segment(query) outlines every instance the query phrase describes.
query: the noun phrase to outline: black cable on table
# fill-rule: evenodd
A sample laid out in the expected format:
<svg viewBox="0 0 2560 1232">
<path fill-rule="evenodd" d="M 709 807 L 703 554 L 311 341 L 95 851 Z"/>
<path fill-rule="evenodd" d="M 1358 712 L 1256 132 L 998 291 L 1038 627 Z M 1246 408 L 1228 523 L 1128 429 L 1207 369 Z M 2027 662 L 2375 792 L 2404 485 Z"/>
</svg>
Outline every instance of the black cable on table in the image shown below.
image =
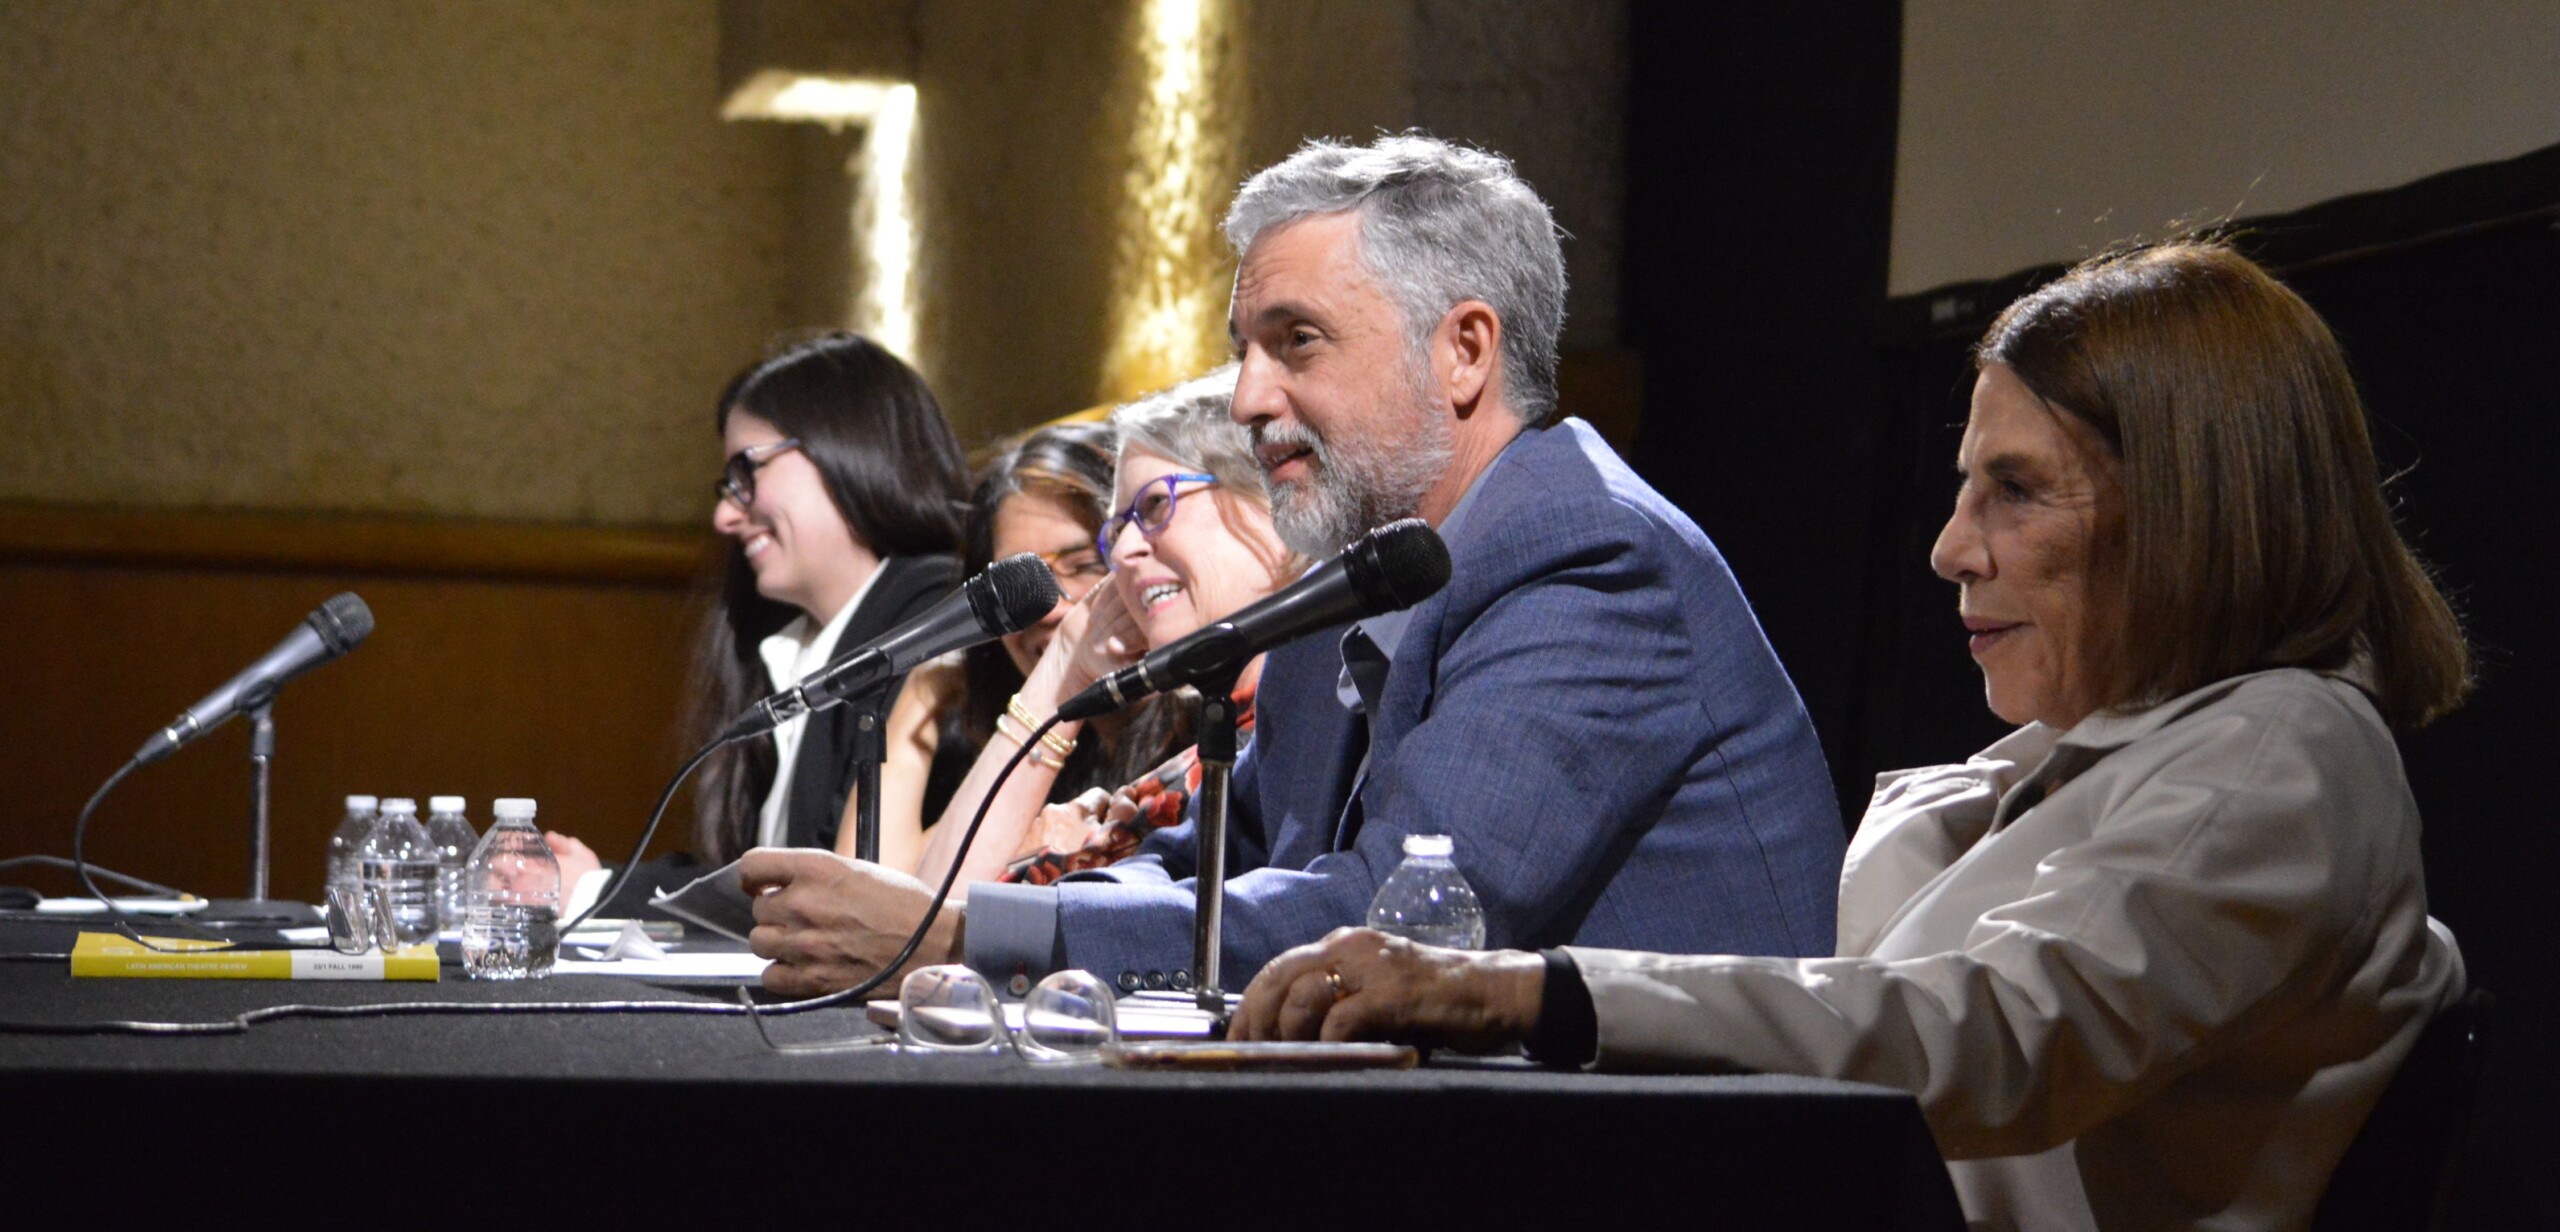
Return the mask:
<svg viewBox="0 0 2560 1232">
<path fill-rule="evenodd" d="M 713 753 L 732 740 L 724 739 L 715 741 L 699 750 L 681 767 L 662 792 L 630 857 L 587 909 L 559 927 L 559 935 L 565 938 L 617 895 L 640 863 L 653 839 L 672 800 L 684 781 Z M 564 893 L 571 888 L 563 885 Z"/>
<path fill-rule="evenodd" d="M 1005 764 L 980 801 L 956 848 L 953 858 L 922 919 L 895 957 L 869 978 L 849 988 L 816 997 L 764 1007 L 755 1006 L 745 988 L 739 989 L 739 1004 L 744 1007 L 768 1045 L 781 1049 L 763 1030 L 761 1017 L 802 1013 L 838 1005 L 874 991 L 912 958 L 943 908 L 969 852 L 1001 788 L 1042 737 L 1059 723 L 1055 713 L 1032 730 Z"/>
<path fill-rule="evenodd" d="M 175 898 L 195 897 L 185 891 L 112 870 L 92 866 L 91 871 L 95 874 L 147 892 Z M 0 859 L 0 871 L 25 865 L 39 865 L 76 871 L 81 866 L 80 862 L 62 856 L 40 853 Z"/>
<path fill-rule="evenodd" d="M 749 1016 L 764 1037 L 761 1016 L 804 1013 L 837 1005 L 871 992 L 911 959 L 939 915 L 998 792 L 1038 740 L 1059 722 L 1054 714 L 1037 727 L 1003 767 L 979 805 L 922 920 L 895 957 L 871 978 L 840 992 L 758 1008 L 743 987 L 737 1003 L 711 1001 L 521 1002 L 394 1002 L 357 1006 L 328 1006 L 296 1003 L 250 1010 L 226 1020 L 191 1022 L 109 1020 L 69 1023 L 0 1021 L 0 1034 L 188 1036 L 237 1035 L 263 1023 L 297 1017 L 333 1019 L 430 1015 L 437 1016 L 611 1013 L 663 1013 Z M 689 758 L 662 793 L 630 861 L 591 907 L 559 931 L 564 937 L 612 897 L 645 852 L 678 788 L 723 741 L 716 741 Z M 105 903 L 126 936 L 133 936 L 121 912 L 95 888 L 85 861 L 85 831 L 98 803 L 136 767 L 130 762 L 109 778 L 83 808 L 75 828 L 73 860 L 84 884 Z"/>
</svg>

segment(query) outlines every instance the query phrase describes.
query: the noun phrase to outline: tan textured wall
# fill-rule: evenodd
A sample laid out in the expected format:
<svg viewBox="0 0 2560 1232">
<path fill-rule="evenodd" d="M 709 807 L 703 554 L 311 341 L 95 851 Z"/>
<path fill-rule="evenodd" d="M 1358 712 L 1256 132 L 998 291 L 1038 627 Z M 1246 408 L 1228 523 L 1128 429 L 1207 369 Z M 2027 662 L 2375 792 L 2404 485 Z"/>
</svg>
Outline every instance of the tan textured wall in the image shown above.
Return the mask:
<svg viewBox="0 0 2560 1232">
<path fill-rule="evenodd" d="M 0 14 L 0 420 L 0 499 L 135 506 L 391 511 L 570 521 L 691 523 L 701 518 L 714 459 L 705 402 L 790 316 L 795 157 L 792 133 L 718 120 L 718 21 L 710 0 L 386 3 L 19 0 Z"/>
<path fill-rule="evenodd" d="M 713 459 L 703 403 L 777 333 L 844 320 L 849 299 L 843 164 L 858 137 L 803 124 L 720 121 L 721 81 L 809 39 L 784 35 L 835 9 L 686 0 L 392 3 L 19 0 L 0 14 L 0 502 L 422 514 L 601 523 L 699 523 Z M 881 62 L 912 60 L 920 94 L 915 180 L 921 362 L 971 442 L 1106 398 L 1141 368 L 1110 364 L 1130 250 L 1128 201 L 1155 174 L 1143 156 L 1145 0 L 850 0 L 828 38 L 899 42 Z M 1624 4 L 1578 0 L 1203 0 L 1215 16 L 1208 107 L 1184 120 L 1220 141 L 1206 213 L 1222 214 L 1234 180 L 1319 134 L 1358 139 L 1415 124 L 1510 153 L 1559 209 L 1574 280 L 1568 346 L 1614 342 Z M 1229 277 L 1222 244 L 1188 244 L 1192 293 Z"/>
<path fill-rule="evenodd" d="M 1127 244 L 1119 222 L 1132 180 L 1152 174 L 1132 148 L 1146 96 L 1144 0 L 927 0 L 917 17 L 920 346 L 932 379 L 965 438 L 979 439 L 1124 392 L 1109 365 Z M 1210 139 L 1233 143 L 1210 213 L 1222 216 L 1234 181 L 1319 135 L 1356 140 L 1414 125 L 1510 154 L 1557 209 L 1573 279 L 1567 346 L 1604 347 L 1616 342 L 1625 40 L 1624 3 L 1607 0 L 1206 0 L 1221 42 L 1205 59 L 1217 78 L 1197 128 Z M 1220 244 L 1207 251 L 1220 283 L 1231 275 L 1231 259 Z"/>
</svg>

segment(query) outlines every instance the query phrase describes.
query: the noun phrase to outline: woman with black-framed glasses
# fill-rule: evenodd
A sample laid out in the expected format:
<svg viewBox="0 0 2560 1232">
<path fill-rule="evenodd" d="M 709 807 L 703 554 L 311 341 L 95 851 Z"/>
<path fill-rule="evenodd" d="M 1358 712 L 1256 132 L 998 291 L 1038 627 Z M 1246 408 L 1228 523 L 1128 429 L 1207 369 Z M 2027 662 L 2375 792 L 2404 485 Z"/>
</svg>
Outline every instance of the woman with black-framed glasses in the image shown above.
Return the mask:
<svg viewBox="0 0 2560 1232">
<path fill-rule="evenodd" d="M 957 441 L 931 391 L 907 363 L 860 335 L 834 332 L 789 346 L 733 378 L 714 408 L 725 463 L 714 489 L 711 525 L 730 542 L 716 600 L 696 642 L 691 727 L 703 740 L 760 697 L 798 682 L 842 650 L 868 642 L 910 620 L 957 585 L 964 468 Z M 696 788 L 695 856 L 716 866 L 755 846 L 851 847 L 852 707 L 842 707 L 791 721 L 770 735 L 722 749 L 706 763 Z M 901 756 L 894 731 L 882 779 L 884 816 L 920 814 L 929 767 Z M 636 910 L 651 889 L 694 872 L 690 860 L 633 877 L 613 911 Z M 884 820 L 884 859 L 913 861 L 915 824 L 893 827 Z M 594 854 L 571 838 L 553 837 L 571 876 L 596 868 Z M 904 852 L 886 849 L 892 830 L 911 837 Z"/>
</svg>

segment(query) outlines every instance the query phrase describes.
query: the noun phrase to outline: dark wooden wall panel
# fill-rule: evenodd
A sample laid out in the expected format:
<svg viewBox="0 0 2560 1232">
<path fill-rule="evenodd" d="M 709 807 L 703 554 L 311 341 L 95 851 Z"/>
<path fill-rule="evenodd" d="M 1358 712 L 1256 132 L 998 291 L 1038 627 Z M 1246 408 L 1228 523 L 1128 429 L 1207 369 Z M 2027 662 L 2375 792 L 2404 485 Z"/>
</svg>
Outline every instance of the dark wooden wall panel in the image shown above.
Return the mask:
<svg viewBox="0 0 2560 1232">
<path fill-rule="evenodd" d="M 70 852 L 74 819 L 84 799 L 156 728 L 276 643 L 312 608 L 341 589 L 360 593 L 378 617 L 372 638 L 346 657 L 288 685 L 276 702 L 273 893 L 307 900 L 318 892 L 323 844 L 347 793 L 469 796 L 474 823 L 486 829 L 492 797 L 523 794 L 540 800 L 542 824 L 576 833 L 618 862 L 682 754 L 676 733 L 691 609 L 684 585 L 400 576 L 287 570 L 251 571 L 14 561 L 0 566 L 0 856 Z M 210 896 L 243 895 L 248 879 L 247 724 L 238 720 L 122 785 L 92 825 L 91 860 Z M 681 847 L 687 826 L 680 799 L 658 847 Z M 0 875 L 60 891 L 51 879 Z"/>
</svg>

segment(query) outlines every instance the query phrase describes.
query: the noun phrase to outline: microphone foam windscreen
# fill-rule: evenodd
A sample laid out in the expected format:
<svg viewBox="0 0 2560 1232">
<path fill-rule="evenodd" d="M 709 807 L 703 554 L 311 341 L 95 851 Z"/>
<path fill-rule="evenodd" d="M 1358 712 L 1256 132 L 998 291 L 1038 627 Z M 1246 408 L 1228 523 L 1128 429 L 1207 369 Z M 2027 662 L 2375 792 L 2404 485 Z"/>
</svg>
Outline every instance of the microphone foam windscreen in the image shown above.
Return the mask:
<svg viewBox="0 0 2560 1232">
<path fill-rule="evenodd" d="M 975 602 L 979 595 L 972 594 L 972 606 L 983 625 L 1009 635 L 1043 619 L 1058 603 L 1060 594 L 1055 575 L 1047 563 L 1036 554 L 1024 553 L 991 564 L 973 583 L 984 583 L 982 592 L 993 601 L 984 607 Z"/>
<path fill-rule="evenodd" d="M 333 654 L 342 654 L 364 641 L 374 628 L 374 618 L 367 604 L 353 592 L 344 592 L 329 599 L 308 618 L 308 622 Z"/>
<path fill-rule="evenodd" d="M 1346 556 L 1347 572 L 1363 599 L 1376 612 L 1403 610 L 1431 597 L 1449 582 L 1452 570 L 1450 556 L 1442 539 L 1426 522 L 1417 518 L 1406 518 L 1375 529 L 1361 539 Z"/>
</svg>

